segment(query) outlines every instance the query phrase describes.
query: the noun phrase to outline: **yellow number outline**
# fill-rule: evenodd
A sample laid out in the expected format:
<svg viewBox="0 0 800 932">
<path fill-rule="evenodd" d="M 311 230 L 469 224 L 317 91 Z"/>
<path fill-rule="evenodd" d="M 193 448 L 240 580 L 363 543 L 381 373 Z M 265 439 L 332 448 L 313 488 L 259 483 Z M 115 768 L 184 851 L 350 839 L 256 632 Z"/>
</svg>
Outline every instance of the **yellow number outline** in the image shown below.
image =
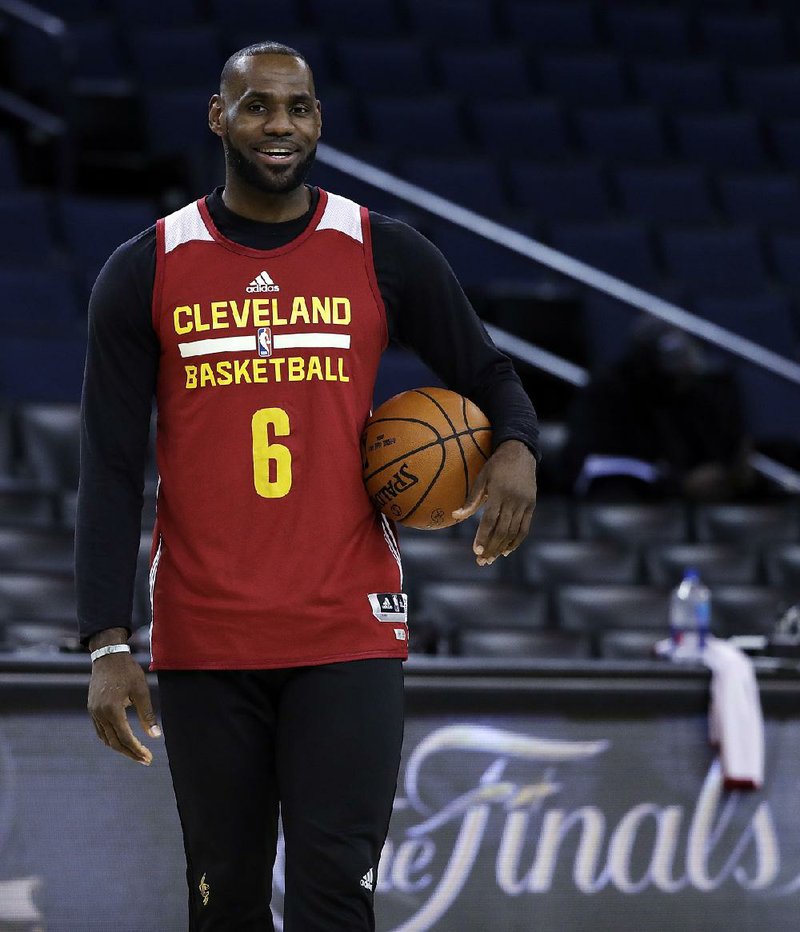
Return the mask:
<svg viewBox="0 0 800 932">
<path fill-rule="evenodd" d="M 292 454 L 288 447 L 280 443 L 270 442 L 270 426 L 275 437 L 287 437 L 290 433 L 290 425 L 288 413 L 283 408 L 273 407 L 260 409 L 253 414 L 251 423 L 252 433 L 253 469 L 255 490 L 259 496 L 266 498 L 281 498 L 288 494 L 292 485 Z M 275 463 L 275 479 L 270 481 L 270 463 Z"/>
</svg>

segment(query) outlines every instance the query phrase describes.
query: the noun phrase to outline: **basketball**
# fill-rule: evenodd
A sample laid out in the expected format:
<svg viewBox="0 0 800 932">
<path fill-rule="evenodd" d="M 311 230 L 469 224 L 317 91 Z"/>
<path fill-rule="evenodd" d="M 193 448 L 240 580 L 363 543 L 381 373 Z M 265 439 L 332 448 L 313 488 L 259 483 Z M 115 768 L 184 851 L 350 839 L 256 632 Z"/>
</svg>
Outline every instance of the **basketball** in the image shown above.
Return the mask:
<svg viewBox="0 0 800 932">
<path fill-rule="evenodd" d="M 432 530 L 445 528 L 457 523 L 451 513 L 463 505 L 470 487 L 491 453 L 491 429 L 488 419 L 478 407 L 460 394 L 442 388 L 428 387 L 402 392 L 380 405 L 367 422 L 361 437 L 361 446 L 364 482 L 372 502 L 382 513 L 401 524 L 414 528 Z"/>
</svg>

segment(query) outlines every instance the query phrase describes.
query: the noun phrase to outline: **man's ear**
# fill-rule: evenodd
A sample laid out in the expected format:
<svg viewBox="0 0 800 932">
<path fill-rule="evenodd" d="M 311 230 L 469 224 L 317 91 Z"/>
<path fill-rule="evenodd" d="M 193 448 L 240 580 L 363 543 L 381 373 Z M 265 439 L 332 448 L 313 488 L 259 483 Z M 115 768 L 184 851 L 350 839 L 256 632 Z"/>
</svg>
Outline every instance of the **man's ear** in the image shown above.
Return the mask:
<svg viewBox="0 0 800 932">
<path fill-rule="evenodd" d="M 208 121 L 211 131 L 217 135 L 222 137 L 224 130 L 224 106 L 222 97 L 218 94 L 214 94 L 210 99 Z"/>
</svg>

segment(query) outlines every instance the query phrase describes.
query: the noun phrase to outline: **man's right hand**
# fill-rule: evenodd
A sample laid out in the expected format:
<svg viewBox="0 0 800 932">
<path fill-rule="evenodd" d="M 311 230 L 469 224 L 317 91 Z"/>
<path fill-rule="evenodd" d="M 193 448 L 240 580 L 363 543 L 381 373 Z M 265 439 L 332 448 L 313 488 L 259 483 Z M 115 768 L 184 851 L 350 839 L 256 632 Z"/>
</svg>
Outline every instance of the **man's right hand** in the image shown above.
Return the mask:
<svg viewBox="0 0 800 932">
<path fill-rule="evenodd" d="M 126 713 L 127 707 L 134 705 L 144 730 L 152 737 L 159 737 L 161 733 L 153 711 L 149 689 L 142 667 L 126 652 L 108 654 L 99 658 L 93 663 L 88 698 L 88 709 L 99 738 L 108 746 L 135 761 L 148 766 L 152 761 L 152 753 L 133 734 Z M 123 629 L 110 629 L 95 636 L 89 643 L 90 650 L 116 643 L 125 643 L 127 632 Z"/>
</svg>

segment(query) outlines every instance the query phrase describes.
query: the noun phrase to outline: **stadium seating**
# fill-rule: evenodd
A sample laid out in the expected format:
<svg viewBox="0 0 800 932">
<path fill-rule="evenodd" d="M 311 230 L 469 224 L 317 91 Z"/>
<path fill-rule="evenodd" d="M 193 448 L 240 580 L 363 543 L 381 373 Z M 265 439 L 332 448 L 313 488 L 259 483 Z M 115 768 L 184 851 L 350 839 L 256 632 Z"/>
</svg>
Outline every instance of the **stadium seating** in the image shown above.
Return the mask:
<svg viewBox="0 0 800 932">
<path fill-rule="evenodd" d="M 505 23 L 507 32 L 535 49 L 566 51 L 588 50 L 596 46 L 598 38 L 592 4 L 583 0 L 567 3 L 562 0 L 507 0 L 505 7 Z"/>
<path fill-rule="evenodd" d="M 604 109 L 586 109 L 578 111 L 575 116 L 578 137 L 583 148 L 594 156 L 609 160 L 629 162 L 633 164 L 661 162 L 667 158 L 667 146 L 662 123 L 656 111 L 650 107 L 639 105 Z"/>
<path fill-rule="evenodd" d="M 692 568 L 698 571 L 702 579 L 707 585 L 728 584 L 755 585 L 759 580 L 759 561 L 757 552 L 729 544 L 707 543 L 676 543 L 655 545 L 645 548 L 645 564 L 647 580 L 655 586 L 672 587 L 679 583 L 687 569 Z"/>
<path fill-rule="evenodd" d="M 632 64 L 633 78 L 636 93 L 642 100 L 670 111 L 721 111 L 727 107 L 727 94 L 724 74 L 720 63 L 715 60 L 667 61 L 645 59 Z"/>
<path fill-rule="evenodd" d="M 600 53 L 579 54 L 543 54 L 539 60 L 542 82 L 547 91 L 568 104 L 583 106 L 617 106 L 626 102 L 627 90 L 622 67 L 616 56 Z"/>
<path fill-rule="evenodd" d="M 574 162 L 564 165 L 525 161 L 513 161 L 509 171 L 513 195 L 513 202 L 518 209 L 522 209 L 541 219 L 566 219 L 585 220 L 606 219 L 611 212 L 609 194 L 600 169 L 595 162 Z"/>
<path fill-rule="evenodd" d="M 697 506 L 694 517 L 697 540 L 703 542 L 731 543 L 748 548 L 759 547 L 771 542 L 800 540 L 800 527 L 796 507 L 789 503 L 767 504 L 710 504 Z"/>
<path fill-rule="evenodd" d="M 426 93 L 432 82 L 428 58 L 421 43 L 411 40 L 346 38 L 336 43 L 336 60 L 339 72 L 344 79 L 347 87 L 358 93 L 383 94 L 397 93 L 400 89 L 404 94 Z M 328 118 L 326 93 L 325 98 L 325 118 Z"/>
<path fill-rule="evenodd" d="M 18 416 L 21 441 L 21 473 L 41 485 L 57 489 L 77 487 L 79 470 L 80 417 L 77 406 L 67 404 L 31 404 L 20 405 Z"/>
<path fill-rule="evenodd" d="M 71 575 L 74 565 L 74 545 L 72 532 L 54 528 L 13 528 L 0 526 L 0 571 L 48 573 Z"/>
<path fill-rule="evenodd" d="M 800 224 L 800 182 L 794 173 L 771 173 L 754 175 L 728 174 L 719 177 L 718 186 L 723 209 L 728 219 L 733 223 L 748 223 L 768 227 L 797 228 Z"/>
<path fill-rule="evenodd" d="M 690 55 L 692 45 L 690 25 L 685 9 L 679 8 L 614 5 L 610 4 L 603 9 L 608 30 L 615 48 L 625 54 L 658 58 L 679 58 Z"/>
<path fill-rule="evenodd" d="M 556 159 L 566 156 L 570 150 L 567 128 L 562 107 L 555 101 L 544 98 L 533 98 L 526 100 L 474 101 L 469 110 L 470 127 L 482 149 L 493 157 L 509 158 L 509 147 L 507 134 L 509 127 L 513 127 L 513 156 L 541 160 Z"/>
<path fill-rule="evenodd" d="M 633 218 L 660 223 L 702 223 L 714 221 L 715 209 L 712 201 L 706 174 L 702 169 L 692 166 L 668 167 L 636 166 L 627 166 L 618 168 L 615 174 L 615 184 L 626 213 Z"/>
<path fill-rule="evenodd" d="M 524 581 L 533 587 L 552 587 L 564 584 L 580 583 L 637 584 L 639 574 L 639 563 L 636 551 L 632 548 L 605 541 L 537 541 L 534 531 L 534 539 L 522 552 Z"/>
</svg>

